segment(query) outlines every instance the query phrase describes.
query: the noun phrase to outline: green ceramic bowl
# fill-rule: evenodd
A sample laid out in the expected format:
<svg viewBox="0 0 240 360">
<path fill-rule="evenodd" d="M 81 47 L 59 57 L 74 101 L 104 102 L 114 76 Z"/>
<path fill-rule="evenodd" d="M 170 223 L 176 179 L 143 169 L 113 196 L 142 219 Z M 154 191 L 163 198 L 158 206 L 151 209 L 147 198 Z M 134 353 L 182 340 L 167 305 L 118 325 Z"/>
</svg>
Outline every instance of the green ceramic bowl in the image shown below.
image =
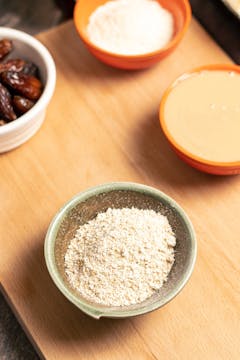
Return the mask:
<svg viewBox="0 0 240 360">
<path fill-rule="evenodd" d="M 139 183 L 114 183 L 104 184 L 87 190 L 78 194 L 73 198 L 60 210 L 52 221 L 48 230 L 45 241 L 45 258 L 48 270 L 54 282 L 61 292 L 74 304 L 85 313 L 96 319 L 101 317 L 122 318 L 144 314 L 159 308 L 174 298 L 182 289 L 187 282 L 193 270 L 196 258 L 197 246 L 196 239 L 193 227 L 188 217 L 179 205 L 171 198 L 156 189 L 140 184 Z M 79 295 L 68 283 L 64 270 L 64 257 L 68 244 L 73 237 L 77 228 L 95 217 L 100 212 L 106 211 L 109 207 L 113 208 L 134 207 L 141 209 L 152 209 L 168 217 L 169 222 L 176 234 L 175 261 L 166 281 L 160 290 L 155 292 L 152 296 L 143 302 L 135 305 L 119 307 L 109 307 L 90 302 Z"/>
</svg>

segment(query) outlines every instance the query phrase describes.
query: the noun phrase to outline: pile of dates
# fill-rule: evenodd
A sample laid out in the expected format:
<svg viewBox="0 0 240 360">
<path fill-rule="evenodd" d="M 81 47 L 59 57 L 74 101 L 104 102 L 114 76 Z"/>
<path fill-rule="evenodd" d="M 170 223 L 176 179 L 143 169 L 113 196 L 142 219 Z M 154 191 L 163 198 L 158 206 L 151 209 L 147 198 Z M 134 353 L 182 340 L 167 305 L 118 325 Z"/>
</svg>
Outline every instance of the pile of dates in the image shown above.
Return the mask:
<svg viewBox="0 0 240 360">
<path fill-rule="evenodd" d="M 39 78 L 39 72 L 37 66 L 33 63 L 20 58 L 14 59 L 8 58 L 8 56 L 11 52 L 13 48 L 13 44 L 11 40 L 3 39 L 0 42 L 0 126 L 9 123 L 28 111 L 40 97 L 42 92 L 43 86 Z"/>
</svg>

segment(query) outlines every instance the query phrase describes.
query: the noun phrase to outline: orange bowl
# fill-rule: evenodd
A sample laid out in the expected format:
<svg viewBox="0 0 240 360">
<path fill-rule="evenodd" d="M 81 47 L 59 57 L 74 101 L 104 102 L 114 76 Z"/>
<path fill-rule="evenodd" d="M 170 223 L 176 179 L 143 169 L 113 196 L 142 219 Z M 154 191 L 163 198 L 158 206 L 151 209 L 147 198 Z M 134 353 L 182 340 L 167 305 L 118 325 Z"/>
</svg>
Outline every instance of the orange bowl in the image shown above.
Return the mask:
<svg viewBox="0 0 240 360">
<path fill-rule="evenodd" d="M 212 174 L 219 175 L 231 175 L 240 174 L 240 161 L 232 162 L 219 162 L 202 159 L 202 158 L 195 155 L 184 149 L 184 147 L 177 143 L 169 131 L 166 124 L 165 113 L 165 106 L 169 95 L 175 86 L 177 86 L 178 82 L 190 75 L 194 73 L 200 72 L 206 70 L 214 71 L 217 70 L 228 71 L 232 71 L 236 72 L 240 74 L 240 67 L 236 65 L 232 64 L 210 64 L 212 65 L 207 65 L 196 68 L 182 75 L 171 84 L 164 94 L 161 101 L 159 115 L 160 123 L 163 131 L 172 148 L 181 159 L 191 166 L 201 171 Z"/>
<path fill-rule="evenodd" d="M 153 52 L 140 55 L 120 55 L 106 51 L 95 45 L 89 40 L 86 31 L 90 15 L 94 12 L 96 8 L 107 2 L 107 0 L 93 0 L 89 1 L 83 0 L 78 0 L 74 9 L 74 24 L 82 40 L 90 52 L 97 58 L 103 62 L 114 67 L 125 69 L 138 69 L 150 67 L 165 57 L 173 51 L 180 42 L 187 30 L 191 19 L 191 9 L 188 0 L 157 0 L 164 8 L 171 12 L 174 18 L 175 29 L 173 38 L 165 47 Z"/>
</svg>

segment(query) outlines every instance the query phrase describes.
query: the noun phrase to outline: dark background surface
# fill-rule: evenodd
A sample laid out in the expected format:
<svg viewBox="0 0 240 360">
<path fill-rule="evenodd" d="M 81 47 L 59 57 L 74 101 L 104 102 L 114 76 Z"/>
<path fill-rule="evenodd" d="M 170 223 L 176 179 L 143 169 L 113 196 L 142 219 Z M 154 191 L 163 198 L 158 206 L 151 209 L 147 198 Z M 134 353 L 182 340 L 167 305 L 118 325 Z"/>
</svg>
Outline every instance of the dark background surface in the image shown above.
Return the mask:
<svg viewBox="0 0 240 360">
<path fill-rule="evenodd" d="M 65 20 L 71 17 L 74 4 L 74 0 L 43 0 L 39 1 L 33 0 L 0 0 L 0 26 L 7 26 L 15 28 L 34 34 L 45 30 L 55 26 Z M 240 64 L 240 20 L 228 10 L 221 0 L 190 0 L 194 15 L 219 44 L 232 58 L 236 63 Z"/>
<path fill-rule="evenodd" d="M 73 8 L 74 2 L 70 0 L 41 0 L 43 1 L 29 0 L 20 1 L 18 0 L 0 0 L 0 26 L 6 26 L 22 30 L 32 34 L 44 31 L 55 26 L 71 17 Z M 218 43 L 232 58 L 238 64 L 240 64 L 240 20 L 231 13 L 220 0 L 191 0 L 192 9 L 195 16 L 205 28 L 214 38 Z M 0 293 L 0 360 L 34 360 L 39 358 L 34 350 L 3 297 Z"/>
<path fill-rule="evenodd" d="M 240 64 L 240 20 L 228 10 L 224 4 L 221 0 L 190 0 L 192 6 L 193 12 L 195 16 L 203 26 L 218 43 L 233 60 L 238 64 Z"/>
</svg>

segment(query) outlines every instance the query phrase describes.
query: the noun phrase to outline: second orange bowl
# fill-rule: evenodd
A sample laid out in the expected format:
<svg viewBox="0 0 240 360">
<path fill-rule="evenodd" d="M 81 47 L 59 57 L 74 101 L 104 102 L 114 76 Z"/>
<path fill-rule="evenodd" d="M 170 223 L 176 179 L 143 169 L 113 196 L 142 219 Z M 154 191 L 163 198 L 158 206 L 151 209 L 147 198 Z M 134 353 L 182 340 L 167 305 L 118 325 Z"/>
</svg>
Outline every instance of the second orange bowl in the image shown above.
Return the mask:
<svg viewBox="0 0 240 360">
<path fill-rule="evenodd" d="M 182 146 L 177 143 L 170 132 L 169 132 L 166 124 L 165 111 L 165 105 L 168 99 L 169 94 L 178 83 L 180 79 L 183 79 L 187 77 L 192 74 L 207 70 L 213 71 L 218 70 L 223 71 L 236 72 L 240 74 L 240 67 L 236 65 L 232 64 L 213 64 L 209 65 L 206 65 L 192 70 L 184 74 L 174 81 L 165 92 L 162 98 L 160 106 L 159 114 L 160 124 L 163 131 L 169 143 L 178 156 L 185 162 L 191 166 L 201 171 L 212 174 L 217 175 L 231 175 L 240 174 L 240 161 L 232 162 L 218 162 L 204 159 L 190 153 Z"/>
</svg>

